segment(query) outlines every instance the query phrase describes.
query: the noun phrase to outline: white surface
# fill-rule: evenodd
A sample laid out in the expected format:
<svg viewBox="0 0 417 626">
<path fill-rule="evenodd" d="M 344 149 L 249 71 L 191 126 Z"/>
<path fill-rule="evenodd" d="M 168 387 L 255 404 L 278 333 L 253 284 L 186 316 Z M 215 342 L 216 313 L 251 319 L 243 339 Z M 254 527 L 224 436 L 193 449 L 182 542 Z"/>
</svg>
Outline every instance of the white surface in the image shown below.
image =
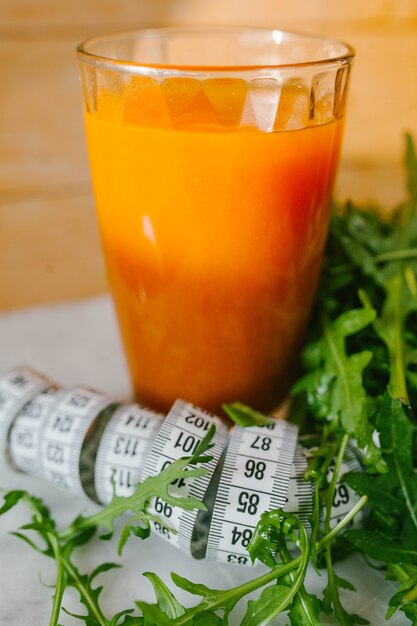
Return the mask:
<svg viewBox="0 0 417 626">
<path fill-rule="evenodd" d="M 75 303 L 38 308 L 0 316 L 0 374 L 17 365 L 29 365 L 66 386 L 84 384 L 124 399 L 130 398 L 130 386 L 120 346 L 111 304 L 109 298 L 98 298 Z M 146 571 L 155 571 L 173 588 L 168 573 L 175 571 L 195 581 L 219 588 L 234 586 L 260 572 L 232 566 L 216 565 L 195 561 L 159 539 L 153 537 L 145 541 L 130 539 L 122 559 L 124 569 L 103 574 L 99 580 L 104 586 L 103 605 L 109 616 L 122 609 L 132 607 L 135 599 L 154 601 L 151 585 L 141 574 Z M 29 520 L 29 515 L 22 505 L 0 518 L 0 626 L 47 626 L 53 590 L 45 586 L 53 582 L 53 563 L 7 533 Z M 337 566 L 337 573 L 348 578 L 358 590 L 357 595 L 346 591 L 346 608 L 367 618 L 373 626 L 380 626 L 385 623 L 386 600 L 392 592 L 392 585 L 384 580 L 382 573 L 372 570 L 357 556 Z M 95 506 L 84 499 L 71 496 L 37 479 L 14 472 L 6 467 L 4 459 L 0 459 L 0 487 L 4 489 L 26 489 L 45 500 L 60 524 L 65 525 L 80 512 L 94 510 Z M 78 550 L 77 559 L 82 571 L 91 571 L 95 564 L 105 561 L 118 561 L 114 542 L 101 542 L 97 540 L 87 547 Z M 81 612 L 75 593 L 67 592 L 63 606 L 76 612 Z M 411 623 L 400 613 L 388 622 L 394 626 L 401 626 Z M 239 625 L 246 606 L 243 602 L 232 618 L 232 625 Z M 63 614 L 60 621 L 63 626 L 75 625 L 81 623 Z M 187 604 L 195 603 L 192 597 L 179 591 L 178 597 Z M 317 590 L 317 578 L 310 575 L 310 590 Z M 323 617 L 323 626 L 335 623 Z M 276 624 L 287 624 L 288 620 L 281 618 Z"/>
</svg>

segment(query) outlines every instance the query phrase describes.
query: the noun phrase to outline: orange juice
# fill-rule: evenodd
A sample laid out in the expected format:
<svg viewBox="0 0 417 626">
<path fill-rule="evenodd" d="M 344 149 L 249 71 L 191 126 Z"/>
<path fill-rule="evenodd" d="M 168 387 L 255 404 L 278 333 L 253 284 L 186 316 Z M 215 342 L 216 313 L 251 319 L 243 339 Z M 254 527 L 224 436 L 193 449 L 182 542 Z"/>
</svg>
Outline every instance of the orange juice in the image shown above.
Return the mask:
<svg viewBox="0 0 417 626">
<path fill-rule="evenodd" d="M 285 395 L 293 377 L 296 357 L 311 309 L 327 231 L 331 191 L 339 153 L 342 131 L 342 120 L 290 130 L 259 131 L 254 124 L 242 125 L 213 118 L 206 112 L 199 117 L 199 107 L 184 107 L 178 114 L 165 108 L 158 87 L 149 82 L 150 107 L 136 108 L 136 100 L 126 90 L 120 95 L 102 94 L 102 112 L 86 114 L 87 136 L 100 228 L 109 279 L 136 395 L 142 402 L 166 411 L 178 396 L 216 411 L 223 402 L 240 400 L 262 410 L 272 409 Z"/>
</svg>

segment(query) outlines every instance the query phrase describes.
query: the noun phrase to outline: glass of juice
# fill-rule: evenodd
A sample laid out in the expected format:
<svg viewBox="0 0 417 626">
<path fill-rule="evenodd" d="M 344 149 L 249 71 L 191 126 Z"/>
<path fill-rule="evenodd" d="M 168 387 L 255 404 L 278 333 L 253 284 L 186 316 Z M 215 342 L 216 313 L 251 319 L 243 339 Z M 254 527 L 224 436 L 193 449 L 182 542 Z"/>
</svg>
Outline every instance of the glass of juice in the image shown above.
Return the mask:
<svg viewBox="0 0 417 626">
<path fill-rule="evenodd" d="M 178 396 L 217 412 L 223 402 L 239 400 L 261 410 L 271 410 L 284 398 L 293 379 L 299 350 L 314 298 L 328 226 L 331 197 L 343 132 L 346 98 L 353 51 L 348 45 L 332 39 L 277 30 L 233 28 L 177 28 L 141 30 L 89 39 L 78 48 L 84 96 L 87 139 L 95 198 L 107 272 L 136 398 L 150 406 L 166 411 Z"/>
</svg>

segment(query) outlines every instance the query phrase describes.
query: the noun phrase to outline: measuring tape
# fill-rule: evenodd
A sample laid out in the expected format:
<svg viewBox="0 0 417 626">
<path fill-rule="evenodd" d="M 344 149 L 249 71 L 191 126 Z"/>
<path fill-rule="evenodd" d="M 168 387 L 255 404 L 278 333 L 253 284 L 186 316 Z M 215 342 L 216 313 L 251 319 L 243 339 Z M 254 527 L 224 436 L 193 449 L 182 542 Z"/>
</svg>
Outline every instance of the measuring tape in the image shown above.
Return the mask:
<svg viewBox="0 0 417 626">
<path fill-rule="evenodd" d="M 40 439 L 42 427 L 47 416 L 56 402 L 60 389 L 57 385 L 52 385 L 47 387 L 30 401 L 24 405 L 13 421 L 9 435 L 9 457 L 13 466 L 17 469 L 37 476 L 41 475 Z"/>
<path fill-rule="evenodd" d="M 177 400 L 166 417 L 156 437 L 142 474 L 142 480 L 149 476 L 154 476 L 175 460 L 193 453 L 201 442 L 209 429 L 213 424 L 216 428 L 212 442 L 213 446 L 209 453 L 212 459 L 204 465 L 206 472 L 203 476 L 196 477 L 192 479 L 182 479 L 172 486 L 170 492 L 175 496 L 194 496 L 203 502 L 210 482 L 225 446 L 228 438 L 228 430 L 225 424 L 217 417 L 191 404 L 181 400 Z M 187 552 L 192 552 L 192 538 L 198 510 L 189 511 L 172 506 L 155 497 L 150 504 L 149 510 L 161 520 L 161 522 L 152 521 L 153 530 L 166 540 Z"/>
<path fill-rule="evenodd" d="M 26 404 L 53 383 L 47 379 L 29 368 L 23 367 L 12 370 L 0 378 L 0 446 L 3 451 L 8 449 L 8 439 L 10 435 L 10 429 L 16 417 Z"/>
<path fill-rule="evenodd" d="M 8 451 L 7 456 L 13 467 L 44 478 L 77 495 L 84 494 L 99 503 L 108 504 L 113 495 L 130 496 L 139 481 L 157 474 L 176 459 L 192 455 L 211 426 L 215 426 L 209 462 L 204 464 L 205 475 L 177 481 L 169 488 L 172 496 L 192 496 L 204 502 L 207 510 L 183 510 L 157 498 L 151 500 L 148 511 L 156 518 L 151 521 L 152 532 L 196 558 L 233 564 L 250 565 L 250 559 L 246 551 L 260 514 L 265 511 L 280 508 L 297 515 L 308 528 L 313 506 L 312 484 L 303 479 L 308 463 L 306 452 L 298 443 L 298 427 L 281 419 L 265 426 L 228 428 L 218 417 L 188 402 L 177 400 L 166 416 L 137 404 L 124 404 L 88 388 L 62 389 L 46 378 L 27 368 L 19 368 L 0 378 L 0 426 Z M 357 496 L 343 481 L 343 472 L 360 470 L 360 462 L 354 448 L 350 447 L 341 468 L 341 478 L 337 484 L 331 517 L 332 522 L 337 522 L 351 507 Z"/>
<path fill-rule="evenodd" d="M 229 563 L 250 564 L 250 559 L 245 549 L 250 541 L 261 512 L 285 507 L 297 439 L 298 430 L 296 426 L 282 420 L 266 426 L 242 428 L 237 426 L 233 428 L 224 461 L 208 537 L 207 556 L 210 560 L 224 561 Z"/>
<path fill-rule="evenodd" d="M 98 502 L 105 504 L 110 502 L 114 493 L 119 496 L 128 496 L 132 494 L 136 485 L 140 481 L 141 473 L 153 442 L 162 422 L 164 415 L 138 405 L 121 405 L 114 413 L 107 425 L 99 442 L 95 466 L 94 482 L 95 486 L 95 496 Z"/>
<path fill-rule="evenodd" d="M 89 455 L 83 455 L 83 449 L 88 440 L 87 435 L 91 435 L 96 424 L 101 419 L 106 420 L 113 411 L 116 405 L 115 401 L 89 388 L 79 387 L 58 394 L 57 399 L 50 411 L 46 412 L 40 428 L 39 439 L 40 475 L 60 487 L 79 495 L 86 493 L 93 476 L 93 467 L 89 464 Z"/>
</svg>

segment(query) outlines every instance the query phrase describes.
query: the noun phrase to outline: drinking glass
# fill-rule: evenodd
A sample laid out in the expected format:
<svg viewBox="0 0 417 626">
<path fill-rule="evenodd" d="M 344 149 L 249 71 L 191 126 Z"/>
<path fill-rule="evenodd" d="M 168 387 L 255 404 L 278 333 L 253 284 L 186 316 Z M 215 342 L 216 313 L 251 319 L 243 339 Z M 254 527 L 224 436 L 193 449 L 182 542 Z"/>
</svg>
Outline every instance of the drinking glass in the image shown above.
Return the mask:
<svg viewBox="0 0 417 626">
<path fill-rule="evenodd" d="M 348 45 L 332 39 L 277 30 L 234 28 L 174 28 L 140 30 L 89 39 L 78 48 L 84 97 L 86 132 L 94 191 L 106 267 L 135 394 L 141 402 L 165 411 L 178 396 L 217 412 L 222 403 L 238 400 L 267 411 L 283 400 L 293 379 L 297 358 L 313 302 L 328 227 L 330 202 L 343 133 L 347 89 L 353 52 Z"/>
</svg>

